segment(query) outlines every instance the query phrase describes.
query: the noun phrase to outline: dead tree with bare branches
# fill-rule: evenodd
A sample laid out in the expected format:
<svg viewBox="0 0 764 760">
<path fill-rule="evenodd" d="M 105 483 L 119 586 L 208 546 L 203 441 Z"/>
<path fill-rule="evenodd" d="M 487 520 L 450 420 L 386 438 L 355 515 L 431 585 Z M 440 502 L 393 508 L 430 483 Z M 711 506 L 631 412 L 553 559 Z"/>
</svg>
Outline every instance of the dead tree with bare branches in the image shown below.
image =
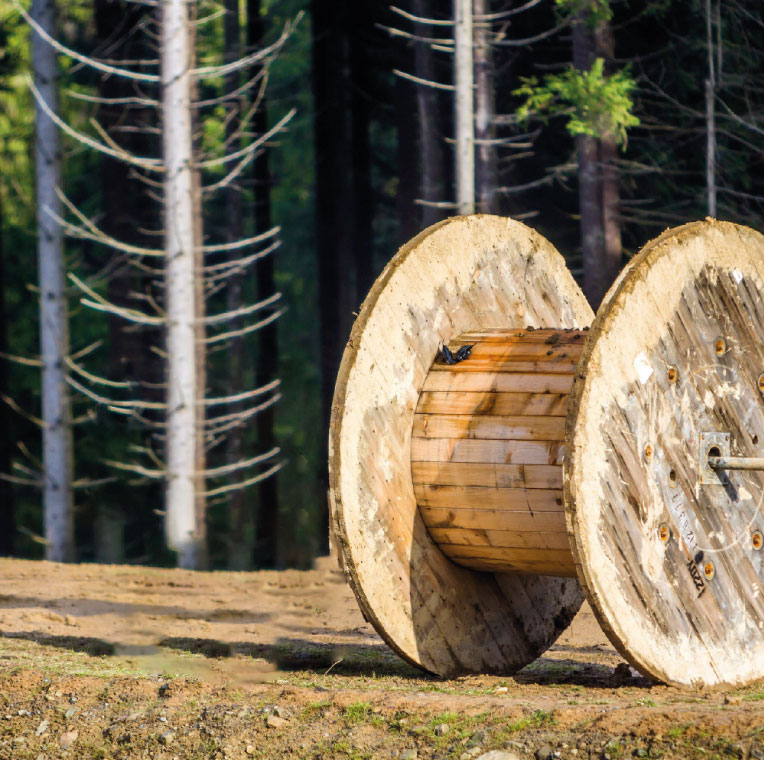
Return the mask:
<svg viewBox="0 0 764 760">
<path fill-rule="evenodd" d="M 155 444 L 144 447 L 134 456 L 106 462 L 115 469 L 141 479 L 160 480 L 164 483 L 166 540 L 182 567 L 197 568 L 205 566 L 205 514 L 207 502 L 264 481 L 281 467 L 278 447 L 211 467 L 207 458 L 216 458 L 226 438 L 279 400 L 278 379 L 248 390 L 238 390 L 211 397 L 207 394 L 206 352 L 224 347 L 273 323 L 283 312 L 280 293 L 272 293 L 253 303 L 228 302 L 221 313 L 208 313 L 208 304 L 232 282 L 279 248 L 277 227 L 248 236 L 212 244 L 203 238 L 202 202 L 237 187 L 244 172 L 294 116 L 292 110 L 263 132 L 253 134 L 253 122 L 264 92 L 269 68 L 289 38 L 295 22 L 288 23 L 275 41 L 236 59 L 202 65 L 196 63 L 195 28 L 206 19 L 196 19 L 196 4 L 180 0 L 161 2 L 146 31 L 157 41 L 158 66 L 146 60 L 136 69 L 85 55 L 63 46 L 50 31 L 16 5 L 51 53 L 62 52 L 104 76 L 123 77 L 139 86 L 131 98 L 157 114 L 152 129 L 161 133 L 161 156 L 137 155 L 126 148 L 94 119 L 92 134 L 76 130 L 59 117 L 38 85 L 30 84 L 39 108 L 68 138 L 129 165 L 132 176 L 149 187 L 163 209 L 164 245 L 160 248 L 123 241 L 110 234 L 69 201 L 58 180 L 50 185 L 60 209 L 48 208 L 48 218 L 69 235 L 102 245 L 120 262 L 151 276 L 156 287 L 132 295 L 136 306 L 115 302 L 104 293 L 103 280 L 69 275 L 83 305 L 137 327 L 162 331 L 164 343 L 153 348 L 165 363 L 164 399 L 146 399 L 137 392 L 141 379 L 109 379 L 90 372 L 81 360 L 65 353 L 65 382 L 83 396 L 115 413 L 129 417 L 150 429 Z M 204 118 L 204 109 L 222 105 L 235 126 L 211 155 L 202 153 L 194 125 Z M 218 97 L 200 99 L 198 83 L 221 82 Z M 238 79 L 231 75 L 254 70 L 256 74 L 243 84 L 230 87 Z M 96 95 L 90 100 L 103 107 L 104 99 Z"/>
</svg>

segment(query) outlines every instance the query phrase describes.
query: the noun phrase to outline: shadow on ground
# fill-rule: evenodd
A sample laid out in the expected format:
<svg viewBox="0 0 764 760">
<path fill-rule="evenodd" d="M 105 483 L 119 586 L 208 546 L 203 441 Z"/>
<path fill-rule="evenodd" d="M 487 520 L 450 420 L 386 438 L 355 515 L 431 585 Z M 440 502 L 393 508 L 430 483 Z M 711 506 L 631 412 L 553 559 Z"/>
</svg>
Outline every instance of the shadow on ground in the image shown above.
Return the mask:
<svg viewBox="0 0 764 760">
<path fill-rule="evenodd" d="M 172 637 L 147 645 L 127 645 L 93 637 L 52 635 L 39 632 L 3 632 L 1 637 L 32 641 L 38 644 L 78 652 L 97 657 L 148 655 L 159 653 L 162 648 L 186 653 L 199 654 L 212 659 L 243 657 L 266 661 L 282 672 L 302 672 L 320 675 L 329 673 L 356 677 L 383 676 L 437 682 L 441 679 L 413 668 L 398 657 L 384 645 L 348 645 L 338 646 L 297 638 L 281 638 L 272 644 L 256 644 L 248 642 L 225 643 L 214 639 L 183 637 Z M 593 688 L 613 688 L 626 685 L 647 690 L 654 684 L 624 665 L 615 670 L 608 665 L 583 662 L 578 659 L 541 657 L 512 676 L 517 684 L 547 686 L 565 684 Z"/>
<path fill-rule="evenodd" d="M 308 671 L 360 676 L 371 675 L 421 679 L 436 679 L 408 665 L 384 645 L 345 645 L 339 646 L 295 638 L 281 638 L 272 644 L 255 644 L 243 642 L 228 644 L 210 639 L 176 637 L 165 639 L 159 642 L 161 646 L 217 658 L 241 655 L 268 661 L 283 671 Z"/>
</svg>

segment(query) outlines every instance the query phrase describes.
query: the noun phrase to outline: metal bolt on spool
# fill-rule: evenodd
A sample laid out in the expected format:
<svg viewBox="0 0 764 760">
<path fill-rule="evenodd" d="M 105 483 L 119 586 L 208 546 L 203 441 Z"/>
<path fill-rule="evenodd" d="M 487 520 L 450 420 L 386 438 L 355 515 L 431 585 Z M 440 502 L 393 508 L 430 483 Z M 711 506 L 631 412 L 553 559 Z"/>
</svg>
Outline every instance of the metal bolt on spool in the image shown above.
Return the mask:
<svg viewBox="0 0 764 760">
<path fill-rule="evenodd" d="M 764 676 L 764 605 L 760 503 L 764 498 L 764 452 L 755 445 L 764 438 L 764 308 L 764 237 L 749 228 L 707 220 L 667 231 L 633 258 L 610 290 L 595 317 L 560 256 L 550 243 L 523 224 L 497 216 L 452 218 L 426 230 L 401 249 L 376 282 L 364 304 L 344 355 L 335 393 L 330 441 L 330 504 L 346 569 L 362 610 L 388 644 L 409 662 L 436 674 L 516 671 L 536 658 L 560 636 L 586 596 L 605 633 L 629 662 L 648 677 L 678 685 L 742 684 Z"/>
</svg>

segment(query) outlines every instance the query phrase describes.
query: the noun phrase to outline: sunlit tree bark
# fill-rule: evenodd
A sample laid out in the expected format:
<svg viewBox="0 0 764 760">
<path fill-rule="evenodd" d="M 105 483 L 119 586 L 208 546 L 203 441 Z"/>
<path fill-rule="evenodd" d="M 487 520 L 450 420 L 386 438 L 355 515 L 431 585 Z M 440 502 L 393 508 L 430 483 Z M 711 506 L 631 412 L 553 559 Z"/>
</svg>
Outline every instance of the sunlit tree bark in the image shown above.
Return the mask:
<svg viewBox="0 0 764 760">
<path fill-rule="evenodd" d="M 55 561 L 71 561 L 75 560 L 72 478 L 73 465 L 71 415 L 66 366 L 69 353 L 68 312 L 65 284 L 65 268 L 62 232 L 53 215 L 61 215 L 61 203 L 57 195 L 61 180 L 61 160 L 59 132 L 50 115 L 58 111 L 57 82 L 58 78 L 56 53 L 38 33 L 32 32 L 32 58 L 35 87 L 47 110 L 36 102 L 36 128 L 35 151 L 38 234 L 38 265 L 40 293 L 40 357 L 42 362 L 43 476 L 43 494 L 46 558 Z M 55 34 L 56 7 L 53 0 L 34 0 L 31 15 L 41 29 L 51 35 Z"/>
</svg>

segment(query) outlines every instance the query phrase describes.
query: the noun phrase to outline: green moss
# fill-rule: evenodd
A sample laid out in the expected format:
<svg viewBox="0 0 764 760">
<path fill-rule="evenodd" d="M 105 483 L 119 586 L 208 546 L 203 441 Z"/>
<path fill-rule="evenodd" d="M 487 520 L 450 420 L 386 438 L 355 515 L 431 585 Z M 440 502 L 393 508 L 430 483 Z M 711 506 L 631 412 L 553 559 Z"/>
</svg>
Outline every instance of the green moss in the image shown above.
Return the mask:
<svg viewBox="0 0 764 760">
<path fill-rule="evenodd" d="M 354 725 L 365 722 L 369 719 L 371 712 L 371 704 L 363 701 L 359 701 L 345 707 L 343 712 L 345 720 L 348 725 Z"/>
</svg>

